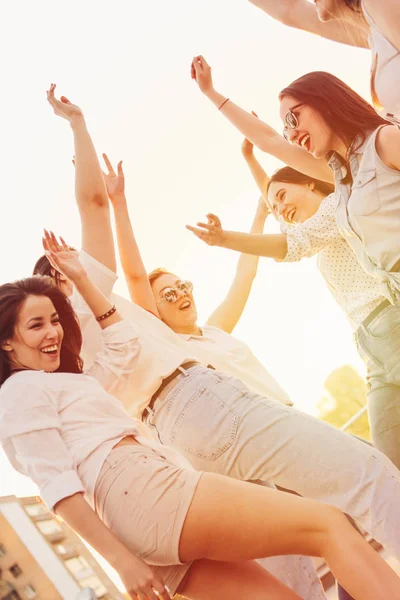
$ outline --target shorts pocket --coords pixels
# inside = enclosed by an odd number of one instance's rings
[[[137,496],[138,490],[136,485],[129,487],[120,487],[121,491],[121,495],[117,506],[113,507],[105,506],[105,513],[108,513],[108,527],[113,534],[137,556],[144,560],[151,555],[157,550],[157,523],[151,520],[150,516],[142,506],[138,503]]]
[[[383,369],[391,381],[399,385],[400,381],[400,307],[396,306],[390,306],[380,313],[357,337],[362,350],[366,353],[369,358]]]
[[[193,395],[180,412],[171,431],[169,443],[191,455],[210,461],[215,461],[232,446],[236,439],[240,419],[237,413],[208,388],[201,386]]]

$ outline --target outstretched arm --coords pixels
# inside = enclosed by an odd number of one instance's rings
[[[353,46],[365,48],[369,48],[368,37],[364,31],[351,24],[341,20],[331,20],[323,23],[319,20],[315,6],[306,0],[248,0],[254,5],[262,10],[275,19],[288,26],[309,32],[331,40]],[[398,0],[392,0],[394,3]]]
[[[288,248],[287,243],[287,236],[284,234],[275,234],[245,233],[223,230],[219,218],[214,216],[214,221],[206,223],[197,223],[197,227],[186,225],[187,229],[191,231],[200,239],[209,245],[214,246],[218,246],[251,255],[269,257],[277,260],[281,260],[286,256]]]
[[[232,332],[241,317],[247,303],[258,268],[259,256],[246,254],[242,254],[239,259],[234,279],[226,297],[220,305],[216,308],[207,321],[207,325],[211,325],[230,333]],[[260,197],[256,213],[251,228],[250,233],[255,234],[261,234],[264,229],[265,221],[268,215],[268,211],[263,197]],[[209,215],[214,219],[219,219],[213,215]]]
[[[193,60],[191,68],[191,75],[196,81],[200,89],[213,103],[228,120],[249,140],[261,150],[272,155],[293,168],[314,178],[332,183],[335,179],[325,159],[316,159],[305,150],[289,143],[271,127],[253,115],[245,111],[214,89],[210,67],[202,56],[198,56]]]
[[[48,100],[54,110],[55,114],[67,120],[70,124],[73,133],[75,152],[75,189],[76,199],[81,218],[82,234],[82,249],[111,270],[116,272],[116,266],[114,245],[110,219],[110,211],[106,188],[99,163],[93,143],[89,134],[83,114],[80,108],[73,104],[62,95],[59,101],[54,97],[55,86],[53,83],[47,93]]]
[[[108,172],[103,174],[106,185],[109,198],[113,207],[115,220],[119,252],[124,273],[132,301],[136,304],[158,316],[158,310],[154,298],[147,274],[134,233],[130,217],[125,194],[125,185],[122,161],[119,161],[116,174],[106,154],[102,154],[107,167]]]

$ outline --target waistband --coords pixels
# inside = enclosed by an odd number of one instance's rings
[[[381,303],[366,317],[362,323],[361,327],[363,326],[365,327],[371,323],[377,315],[381,313],[384,309],[393,304],[387,299]]]
[[[175,371],[163,380],[160,386],[152,396],[148,406],[148,409],[152,410],[157,399],[161,393],[166,387],[170,383],[185,371],[190,369],[196,366],[200,366],[200,363],[193,361],[188,361],[179,366]]]

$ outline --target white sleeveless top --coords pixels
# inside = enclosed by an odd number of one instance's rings
[[[382,115],[391,114],[400,119],[400,52],[385,36],[375,23],[366,10],[364,0],[362,0],[361,5],[365,18],[370,28],[370,32],[369,41],[372,52],[372,70],[371,87],[373,98],[375,96],[383,108]]]

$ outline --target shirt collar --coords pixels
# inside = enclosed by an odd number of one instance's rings
[[[194,339],[202,339],[204,336],[204,332],[203,328],[200,328],[201,334],[202,335],[186,334],[179,334],[179,335],[184,341],[188,341],[193,338]]]
[[[335,174],[335,178],[341,181],[346,178],[348,171],[348,167],[345,160],[340,156],[337,152],[333,151],[328,161],[328,165],[332,170]],[[351,162],[355,158],[363,154],[366,146],[373,132],[373,131],[368,132],[368,133],[363,141],[360,135],[356,136],[351,145],[349,153],[349,158]]]

